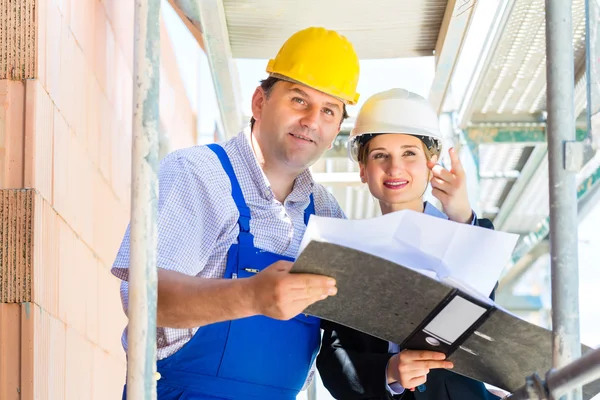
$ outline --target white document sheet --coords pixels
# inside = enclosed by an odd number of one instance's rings
[[[355,249],[410,268],[452,286],[461,288],[482,299],[486,299],[490,295],[504,268],[510,261],[512,253],[518,239],[518,235],[501,232],[470,225],[458,223],[409,210],[405,210],[370,219],[356,220],[311,216],[299,252],[303,251],[310,241],[314,240],[336,244]]]

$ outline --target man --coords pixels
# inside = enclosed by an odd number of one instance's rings
[[[341,218],[343,214],[335,200],[322,186],[315,184],[308,169],[331,145],[346,114],[345,104],[356,104],[359,62],[352,46],[343,36],[323,28],[307,28],[290,37],[267,67],[269,76],[253,94],[251,128],[221,145],[199,146],[171,153],[162,161],[159,176],[158,249],[157,369],[160,374],[157,389],[158,399],[294,399],[304,384],[320,345],[319,320],[300,314],[308,305],[337,293],[334,279],[306,274],[289,274],[310,214]],[[125,311],[128,297],[129,234],[128,230],[111,271],[123,281],[121,295]],[[127,351],[127,331],[121,340]]]

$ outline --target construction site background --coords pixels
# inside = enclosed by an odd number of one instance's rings
[[[124,381],[126,362],[120,339],[127,321],[119,300],[119,282],[109,271],[129,218],[131,177],[134,1],[100,0],[5,0],[0,3],[0,23],[3,27],[0,72],[0,167],[0,267],[0,400],[33,399],[120,399]],[[161,21],[160,156],[176,149],[215,140],[215,123],[218,111],[206,55],[174,11],[163,1],[163,17],[169,21]],[[600,313],[597,293],[600,277],[598,263],[600,208],[597,204],[579,226],[580,308],[582,342],[594,347],[600,346]],[[365,61],[359,89],[364,100],[372,93],[393,86],[419,85],[412,89],[426,96],[431,82],[415,79],[414,72],[422,69],[420,65],[402,73],[380,72],[392,60],[376,64]],[[540,258],[521,283],[528,293],[536,286],[548,312],[551,294],[546,290],[549,279],[549,255]],[[259,79],[264,78],[265,60],[242,60],[238,62],[244,108],[250,104],[249,99]],[[549,313],[520,313],[524,318],[549,327]],[[318,399],[330,399],[324,387],[318,385]]]

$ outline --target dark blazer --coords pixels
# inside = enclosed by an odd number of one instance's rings
[[[322,321],[321,326],[324,331],[321,350],[317,359],[317,366],[324,385],[334,398],[341,400],[387,400],[392,399],[415,400],[490,400],[499,398],[488,391],[482,383],[452,372],[448,370],[432,370],[428,375],[425,392],[404,390],[404,394],[393,396],[387,391],[385,378],[388,360],[393,356],[388,351],[388,342],[344,326],[327,321]],[[476,224],[485,228],[494,229],[493,225],[489,219],[477,219]],[[494,300],[495,288],[490,297]]]

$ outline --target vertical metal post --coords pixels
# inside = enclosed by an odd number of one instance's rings
[[[156,383],[154,376],[156,369],[156,319],[157,285],[156,254],[157,239],[156,224],[158,189],[157,174],[159,126],[159,78],[160,32],[159,28],[160,0],[135,0],[134,66],[133,93],[133,129],[131,223],[130,235],[131,249],[129,276],[129,303],[127,397],[131,399],[156,399]]]
[[[548,112],[547,131],[549,170],[550,224],[553,327],[553,367],[559,368],[580,357],[581,353],[579,329],[579,291],[577,221],[576,172],[572,166],[570,146],[576,139],[575,132],[574,103],[574,61],[571,1],[557,0],[546,0],[547,95]],[[581,388],[571,391],[569,399],[576,400],[581,399]]]

